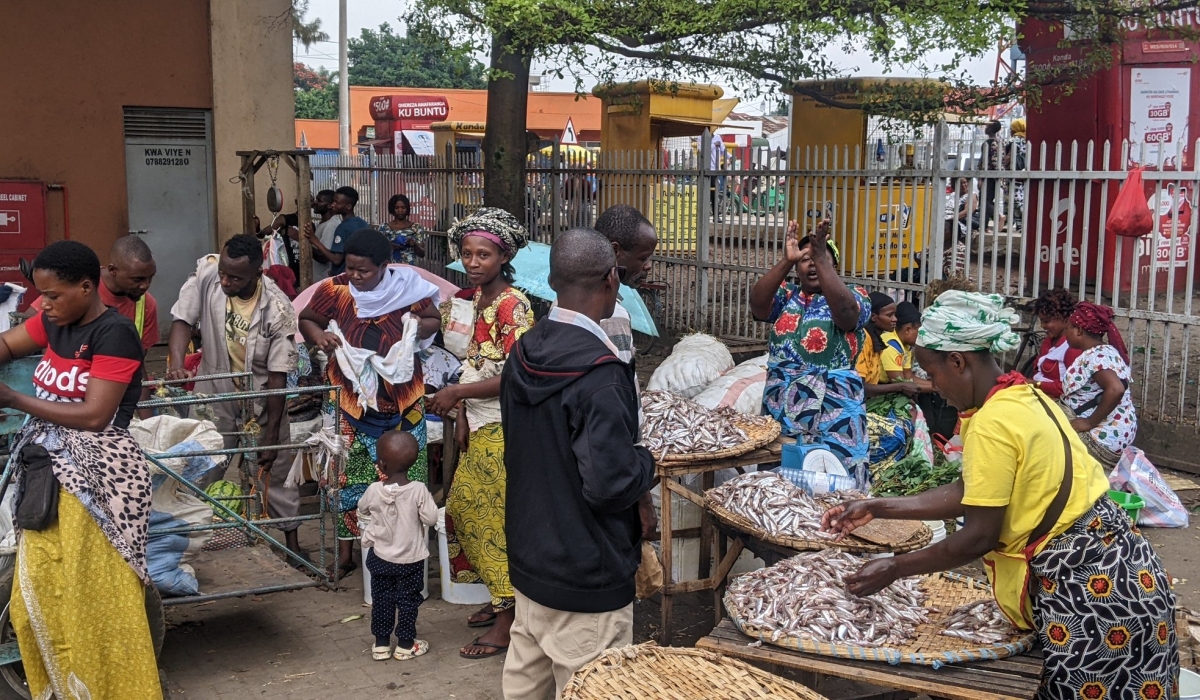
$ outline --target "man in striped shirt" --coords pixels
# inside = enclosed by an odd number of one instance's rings
[[[619,270],[624,269],[622,284],[634,289],[647,278],[652,268],[651,258],[657,245],[657,237],[653,224],[635,208],[626,204],[617,204],[605,210],[596,220],[596,230],[611,242],[616,258],[616,264]],[[617,349],[619,359],[630,364],[634,354],[631,321],[628,312],[618,303],[611,318],[602,320],[599,324]]]

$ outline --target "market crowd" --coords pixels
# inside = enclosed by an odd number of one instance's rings
[[[645,279],[656,243],[654,227],[632,207],[616,206],[600,214],[595,227],[560,233],[549,252],[550,284],[558,299],[536,326],[529,298],[514,286],[513,257],[527,245],[527,233],[511,213],[486,207],[455,224],[448,233],[451,254],[462,262],[469,287],[450,297],[410,264],[425,255],[426,231],[408,219],[409,202],[402,194],[390,198],[390,221],[375,227],[353,214],[359,193],[347,187],[315,195],[313,227],[301,232],[295,216],[280,216],[258,232],[235,235],[197,263],[171,310],[166,379],[184,381],[203,393],[285,389],[312,371],[337,388],[324,410],[338,413],[347,452],[337,491],[338,558],[329,573],[343,577],[358,567],[352,542],[362,541],[361,564],[371,572],[373,659],[408,660],[430,652],[416,633],[429,528],[438,516],[429,490],[428,421],[453,415],[461,459],[445,503],[457,581],[485,583],[493,600],[463,622],[484,632],[458,652],[469,660],[505,654],[504,693],[511,698],[545,697],[560,691],[573,672],[608,648],[632,643],[634,576],[642,561],[641,539],[657,528],[650,498],[653,457],[640,445],[630,317],[618,304],[618,288]],[[0,335],[0,363],[40,353],[32,396],[0,384],[0,405],[30,414],[16,444],[16,523],[20,533],[12,618],[33,697],[154,698],[162,695],[143,599],[150,580],[145,552],[152,490],[148,467],[128,429],[139,414],[145,353],[158,337],[156,301],[149,292],[157,267],[145,243],[132,236],[117,240],[103,268],[95,251],[76,241],[60,241],[45,248],[32,262],[32,303],[25,321]],[[287,478],[294,455],[270,447],[290,442],[285,391],[256,401],[258,487],[290,550],[298,552],[298,489]],[[315,285],[297,313],[298,241],[304,235],[312,242]],[[228,403],[217,403],[214,417],[230,448],[245,427]]]
[[[409,660],[431,651],[416,635],[428,530],[437,517],[428,486],[430,421],[455,415],[453,436],[463,452],[445,504],[454,580],[485,583],[492,600],[463,621],[485,631],[458,652],[469,660],[504,654],[505,698],[543,698],[561,692],[572,673],[610,647],[632,644],[635,573],[642,562],[641,541],[657,529],[650,498],[654,458],[640,443],[631,318],[619,302],[618,287],[645,281],[657,241],[652,223],[626,204],[603,211],[592,228],[575,228],[557,236],[548,254],[554,305],[536,324],[530,301],[515,285],[514,257],[527,245],[527,231],[508,211],[483,207],[448,230],[449,253],[462,263],[469,286],[449,296],[415,266],[430,242],[402,194],[390,198],[388,222],[373,226],[355,214],[358,192],[347,187],[316,194],[313,226],[300,232],[297,217],[279,216],[261,231],[236,235],[198,263],[171,310],[167,379],[196,379],[197,392],[286,388],[309,370],[341,389],[324,409],[337,414],[348,451],[337,492],[339,555],[331,573],[341,577],[364,565],[371,574],[373,658]],[[784,255],[749,291],[754,317],[771,325],[763,411],[779,422],[785,435],[831,453],[864,488],[881,463],[907,457],[883,443],[897,425],[917,435],[925,428],[921,401],[938,400],[957,414],[949,433],[961,444],[961,478],[918,496],[854,501],[826,512],[823,527],[844,535],[875,518],[964,519],[964,527],[928,549],[870,562],[846,582],[852,592],[868,596],[898,578],[984,560],[1000,607],[1017,627],[1038,632],[1046,662],[1041,697],[1172,697],[1178,675],[1173,596],[1157,555],[1109,496],[1104,466],[1112,466],[1137,432],[1127,354],[1109,309],[1052,289],[1036,301],[1046,338],[1032,377],[1002,372],[995,356],[1016,348],[1015,314],[996,296],[974,293],[962,279],[930,289],[924,308],[844,282],[827,221],[806,236],[790,223]],[[20,540],[12,618],[33,697],[162,697],[143,605],[150,484],[147,468],[127,429],[137,414],[145,351],[156,337],[153,256],[133,237],[118,240],[103,269],[95,252],[75,241],[54,242],[33,261],[33,283],[40,295],[27,322],[0,335],[0,363],[41,352],[33,397],[0,385],[0,404],[32,416],[17,442]],[[298,515],[298,491],[286,478],[292,455],[269,449],[257,451],[259,481],[272,519]],[[290,428],[282,392],[255,406],[261,445],[286,444]],[[314,288],[296,313],[300,238],[312,245]],[[215,416],[222,432],[235,432],[237,416],[223,410]],[[283,523],[287,545],[300,552],[295,523]]]

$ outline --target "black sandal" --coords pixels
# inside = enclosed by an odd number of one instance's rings
[[[472,621],[468,618],[467,624],[469,628],[482,628],[489,627],[495,624],[498,613],[493,610],[489,611],[479,610],[471,616],[480,615],[486,616],[484,619]]]
[[[342,580],[348,577],[352,573],[358,569],[358,565],[353,562],[345,565],[339,565],[334,568],[327,568],[326,571],[328,577],[338,580]]]
[[[481,642],[480,638],[476,638],[469,646],[475,646],[491,648],[493,651],[480,654],[468,654],[460,649],[460,657],[467,659],[484,659],[505,654],[508,650],[508,646],[502,646],[490,643]]]

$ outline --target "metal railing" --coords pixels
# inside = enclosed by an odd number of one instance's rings
[[[1115,308],[1132,355],[1135,397],[1144,420],[1200,424],[1199,369],[1189,363],[1196,275],[1196,210],[1200,173],[1191,163],[1197,145],[1178,142],[1031,144],[1019,141],[951,140],[947,129],[935,127],[926,141],[772,152],[761,148],[735,149],[713,168],[708,134],[686,149],[589,153],[558,146],[530,158],[526,181],[526,221],[533,239],[550,242],[556,233],[576,225],[592,225],[600,212],[617,202],[635,206],[655,224],[660,239],[651,280],[664,284],[662,320],[667,333],[701,331],[729,339],[765,341],[770,327],[751,318],[749,288],[782,255],[787,219],[797,219],[807,231],[822,218],[831,218],[846,280],[919,300],[929,282],[960,272],[983,291],[1026,300],[1057,286]],[[361,191],[359,215],[380,223],[389,196],[404,191],[413,202],[414,219],[437,232],[482,204],[482,168],[475,152],[447,157],[354,156],[313,162],[317,189],[353,184]],[[1117,238],[1104,231],[1118,189],[1134,163],[1146,164],[1144,179],[1155,221],[1154,232],[1140,238]],[[423,265],[445,275],[445,247],[434,242]]]

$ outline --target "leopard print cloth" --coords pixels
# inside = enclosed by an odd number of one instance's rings
[[[146,584],[150,586],[146,557],[148,523],[151,506],[152,490],[149,467],[139,446],[126,429],[110,426],[98,433],[63,428],[38,419],[31,419],[21,432],[12,454],[17,455],[26,444],[41,444],[52,456],[54,473],[62,487],[82,503],[110,542]],[[18,461],[14,477],[14,485],[19,495],[25,466]]]

